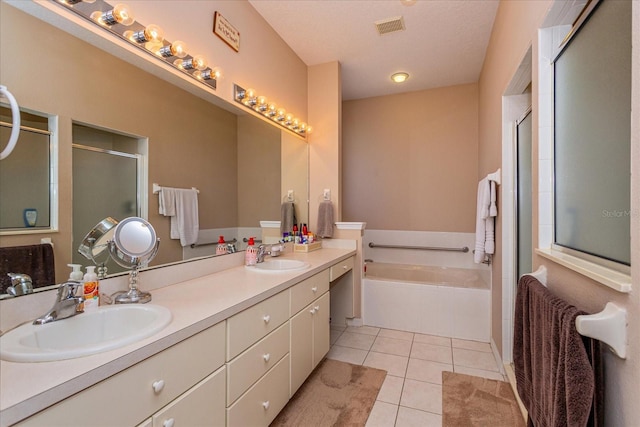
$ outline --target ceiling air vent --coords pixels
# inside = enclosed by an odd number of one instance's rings
[[[402,16],[398,17],[390,18],[385,20],[377,21],[374,23],[379,34],[382,35],[394,32],[406,30],[405,29],[404,21]]]

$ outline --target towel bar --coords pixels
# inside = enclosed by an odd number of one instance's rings
[[[613,303],[608,302],[602,311],[594,314],[577,316],[575,323],[577,331],[584,336],[596,339],[608,345],[615,355],[626,360],[627,331],[627,313],[625,309],[619,307]],[[542,284],[547,287],[547,271],[546,266],[542,265],[534,272],[527,274],[536,278]]]
[[[153,194],[158,194],[163,187],[156,183],[153,183],[152,186],[152,190]],[[199,193],[199,191],[197,188],[193,187],[190,189],[197,191],[195,192]]]
[[[501,184],[501,168],[498,168],[496,172],[488,174],[487,177],[489,181],[493,181],[499,185]]]

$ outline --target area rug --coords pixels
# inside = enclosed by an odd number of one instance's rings
[[[458,427],[480,426],[503,427],[524,427],[525,425],[523,417],[509,383],[451,372],[443,372],[443,420],[443,427]]]
[[[386,371],[369,367],[351,364],[326,358],[314,371],[272,423],[271,426],[311,426],[315,427],[332,426],[364,426],[378,394],[386,375]]]

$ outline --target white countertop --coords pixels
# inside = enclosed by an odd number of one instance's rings
[[[105,379],[261,301],[355,254],[355,249],[324,248],[310,253],[286,253],[282,258],[304,260],[312,265],[307,269],[281,273],[256,271],[249,267],[239,266],[179,283],[153,290],[151,303],[169,308],[172,313],[172,321],[167,327],[158,333],[137,343],[102,353],[73,359],[52,362],[24,363],[0,361],[0,426],[8,426]]]

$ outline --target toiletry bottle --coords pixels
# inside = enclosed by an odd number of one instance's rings
[[[96,310],[99,306],[99,282],[97,274],[95,272],[95,266],[90,266],[86,267],[87,271],[83,278],[83,284],[85,303],[84,301],[85,312]]]
[[[78,264],[68,264],[68,266],[72,268],[72,270],[69,277],[69,281],[73,281],[82,282],[83,280],[83,274],[81,270],[82,266]]]
[[[258,250],[257,249],[254,245],[254,238],[250,236],[248,243],[248,245],[245,252],[245,265],[247,266],[251,266],[256,265],[257,261],[257,254]]]
[[[216,255],[220,255],[227,254],[227,246],[224,239],[224,236],[220,235],[222,236],[219,236],[219,240],[217,245],[216,248]]]

